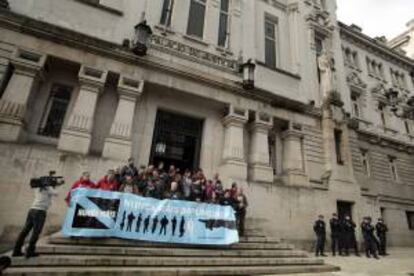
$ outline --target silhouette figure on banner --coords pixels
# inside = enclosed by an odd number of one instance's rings
[[[165,236],[167,232],[167,226],[169,222],[169,221],[165,215],[161,220],[160,223],[161,223],[161,227],[159,233],[160,236],[163,233]]]
[[[180,237],[183,237],[185,233],[185,221],[184,216],[182,216],[180,224],[180,230],[179,228],[180,232]]]
[[[150,216],[147,216],[144,221],[144,226],[143,233],[145,234],[149,229],[148,230],[150,223]]]
[[[126,231],[129,232],[133,231],[132,230],[132,224],[135,219],[135,217],[132,212],[128,215],[128,222]]]
[[[140,231],[142,220],[142,214],[140,213],[137,219],[136,226],[136,232],[139,233]]]
[[[174,216],[172,220],[171,219],[172,225],[172,236],[175,236],[175,233],[177,224],[177,220],[175,216]]]
[[[120,224],[120,230],[123,231],[125,226],[126,216],[126,211],[123,212],[122,222]]]
[[[158,220],[159,221],[157,216],[156,215],[153,219],[152,229],[152,233],[154,234],[156,230],[158,224]]]

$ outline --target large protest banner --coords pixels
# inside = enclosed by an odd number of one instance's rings
[[[217,245],[228,245],[239,241],[234,212],[231,207],[210,204],[173,200],[160,200],[142,197],[133,194],[112,192],[81,188],[72,191],[70,205],[65,220],[62,231],[64,235],[82,237],[113,237],[160,242]]]

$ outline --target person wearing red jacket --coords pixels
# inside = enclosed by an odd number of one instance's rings
[[[101,190],[110,191],[118,191],[119,187],[119,184],[115,176],[115,171],[113,170],[108,170],[107,175],[105,176],[97,183],[96,188]]]
[[[90,180],[90,173],[88,172],[83,172],[82,175],[79,180],[76,181],[72,186],[65,199],[68,205],[70,204],[71,192],[76,189],[79,188],[85,188],[92,189],[96,188],[96,184]]]

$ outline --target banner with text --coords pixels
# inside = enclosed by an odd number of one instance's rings
[[[82,237],[113,237],[160,242],[195,244],[228,245],[239,241],[234,212],[231,207],[210,204],[173,200],[159,200],[126,193],[103,191],[92,189],[77,189],[71,192],[71,200],[62,231],[64,235]]]

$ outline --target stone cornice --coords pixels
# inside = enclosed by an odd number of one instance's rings
[[[399,140],[384,136],[378,133],[377,133],[362,129],[355,129],[358,134],[358,139],[361,140],[365,141],[371,144],[375,144],[392,148],[398,151],[404,151],[410,154],[414,153],[414,144]]]
[[[401,64],[409,70],[412,70],[414,67],[414,60],[413,60],[390,48],[386,44],[382,44],[374,39],[362,33],[354,31],[347,25],[343,23],[338,21],[338,25],[340,29],[341,38],[350,41],[351,43],[354,42],[367,49],[371,52],[376,53],[385,59],[393,63]]]
[[[306,105],[305,103],[278,95],[271,91],[260,89],[256,89],[249,91],[243,89],[241,83],[241,75],[240,81],[236,81],[210,75],[204,72],[201,73],[195,70],[187,70],[165,62],[155,54],[143,57],[138,57],[121,45],[84,34],[62,27],[58,26],[9,11],[0,9],[0,27],[44,39],[55,43],[82,50],[121,62],[138,66],[170,74],[212,87],[224,90],[234,94],[266,103],[270,103],[274,106],[316,117],[320,116],[320,112],[316,108]]]

